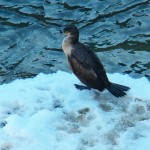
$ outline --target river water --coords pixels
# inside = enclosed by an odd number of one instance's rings
[[[62,30],[65,24],[74,23],[80,30],[80,41],[91,47],[97,54],[106,68],[107,72],[112,73],[116,72],[130,75],[135,78],[144,77],[148,78],[150,81],[150,0],[115,0],[111,1],[107,0],[84,0],[80,1],[74,0],[64,0],[62,1],[56,0],[0,0],[0,83],[6,83],[18,78],[24,78],[33,77],[41,72],[46,74],[61,70],[69,71],[68,65],[64,54],[62,51],[61,44],[63,37]]]

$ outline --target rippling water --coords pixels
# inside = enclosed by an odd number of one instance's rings
[[[0,0],[0,77],[0,83],[8,82],[16,78],[23,78],[32,77],[41,72],[46,73],[50,73],[59,69],[69,71],[66,60],[61,48],[61,42],[63,38],[62,29],[64,25],[72,23],[76,24],[80,30],[80,40],[94,49],[105,66],[107,71],[112,73],[114,72],[127,73],[134,77],[140,77],[145,76],[150,80],[150,4],[150,0],[138,0],[134,1],[130,0],[116,0],[112,1],[94,0],[89,1],[85,0],[80,1],[74,0],[65,0],[61,1],[57,0],[12,0]]]

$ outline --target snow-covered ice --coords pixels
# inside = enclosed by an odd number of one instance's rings
[[[63,71],[59,71],[50,75],[40,74],[34,78],[22,80],[16,80],[8,84],[4,84],[0,86],[0,149],[5,150],[79,150],[146,150],[150,145],[150,83],[146,78],[134,79],[127,75],[117,74],[108,74],[111,81],[129,86],[131,89],[126,97],[122,98],[114,98],[107,90],[101,93],[95,90],[86,90],[80,91],[75,88],[74,84],[81,84],[79,80],[72,74]]]

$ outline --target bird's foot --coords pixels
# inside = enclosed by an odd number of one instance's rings
[[[74,84],[77,89],[82,90],[90,90],[92,89],[86,86],[75,84]]]

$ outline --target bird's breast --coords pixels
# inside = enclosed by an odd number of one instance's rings
[[[68,38],[69,37],[65,37],[62,42],[62,46],[63,50],[66,55],[66,56],[71,55],[71,50],[72,50],[70,42]]]

